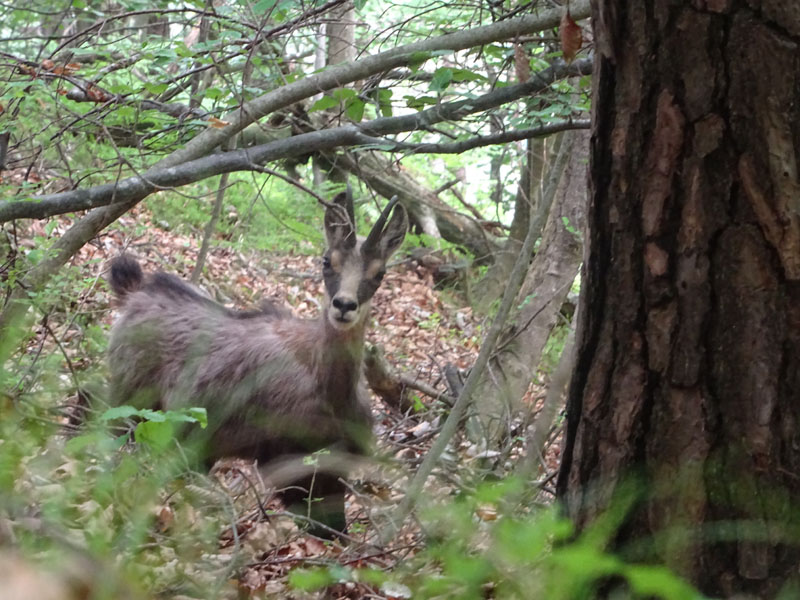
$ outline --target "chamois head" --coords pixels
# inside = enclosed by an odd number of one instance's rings
[[[368,310],[370,300],[379,286],[385,273],[386,261],[401,245],[408,227],[408,218],[405,210],[394,197],[384,209],[365,240],[360,240],[356,237],[353,203],[349,185],[347,191],[336,196],[326,211],[324,222],[328,248],[323,256],[323,276],[326,293],[325,318],[337,330],[346,331],[363,322]]]

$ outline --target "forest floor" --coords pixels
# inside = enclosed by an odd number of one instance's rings
[[[330,565],[350,569],[373,569],[385,572],[400,567],[426,544],[418,525],[407,525],[388,542],[381,538],[389,516],[401,500],[411,475],[424,457],[447,414],[447,404],[414,391],[414,409],[404,412],[384,404],[372,393],[379,452],[383,457],[383,466],[357,474],[347,504],[351,538],[343,543],[323,541],[304,533],[257,481],[257,471],[237,460],[217,467],[211,483],[224,489],[236,508],[236,517],[219,532],[217,555],[208,556],[194,568],[184,564],[185,576],[199,584],[218,566],[226,573],[226,582],[219,590],[219,597],[259,598],[264,597],[306,598],[320,596],[287,587],[290,573],[300,567],[324,566],[331,578],[322,598],[410,598],[403,586],[383,586],[343,575],[337,583]],[[443,393],[449,393],[443,374],[446,364],[466,373],[476,358],[485,323],[476,317],[458,292],[436,290],[432,270],[401,255],[394,261],[372,303],[372,324],[367,333],[367,343],[381,345],[392,368]],[[291,310],[296,317],[316,317],[323,296],[319,257],[293,254],[249,254],[221,245],[211,249],[200,285],[221,303],[238,308],[253,308],[266,298]],[[109,260],[124,251],[134,254],[148,271],[162,269],[188,279],[197,257],[198,238],[159,228],[144,208],[137,208],[80,251],[74,260],[84,275],[85,286],[73,311],[92,312],[105,327],[111,324],[116,310],[108,286],[103,283]],[[444,500],[473,485],[485,471],[508,472],[523,450],[521,443],[511,448],[498,465],[465,440],[455,440],[426,491],[433,499]],[[154,528],[162,535],[194,518],[167,495],[154,504]],[[86,359],[69,341],[73,333],[67,323],[57,336],[42,329],[30,348],[41,348],[44,336],[60,337],[61,350],[78,370]],[[545,456],[539,476],[556,473],[560,452],[560,438],[556,432]],[[37,222],[18,239],[21,246],[29,246],[36,235],[45,235],[45,224]],[[533,414],[544,395],[541,387],[532,386],[526,399]],[[490,520],[497,516],[489,507],[476,518]],[[66,218],[57,222],[56,231],[69,225]],[[521,440],[529,421],[519,423]],[[165,555],[163,570],[171,563]],[[268,518],[263,508],[274,511]]]

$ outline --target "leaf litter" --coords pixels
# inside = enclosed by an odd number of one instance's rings
[[[372,394],[379,452],[387,458],[379,468],[355,474],[346,505],[351,534],[347,544],[324,541],[304,533],[275,496],[271,498],[252,465],[238,460],[222,461],[212,475],[234,504],[237,519],[219,533],[218,556],[206,558],[221,565],[235,557],[239,566],[220,592],[221,597],[258,598],[397,598],[406,597],[406,587],[388,580],[382,583],[358,581],[357,569],[392,570],[423,547],[424,542],[418,528],[408,523],[390,542],[379,541],[387,517],[400,501],[412,472],[423,458],[442,421],[446,407],[419,393],[415,411],[403,414],[388,408]],[[393,368],[442,392],[448,392],[443,372],[448,364],[466,372],[479,352],[482,323],[465,303],[459,306],[443,302],[435,288],[433,271],[416,261],[400,259],[388,271],[372,302],[372,321],[367,333],[367,344],[380,344]],[[302,318],[314,318],[320,313],[323,292],[318,255],[250,253],[219,245],[210,250],[200,285],[212,298],[228,306],[248,309],[268,300]],[[141,205],[119,219],[119,224],[84,246],[72,260],[81,268],[86,283],[73,310],[95,314],[99,323],[109,326],[115,312],[112,298],[104,279],[109,261],[123,251],[133,253],[146,271],[164,270],[188,279],[197,258],[198,242],[194,237],[160,228]],[[288,577],[295,568],[312,566],[340,567],[340,581],[329,581],[323,596],[288,588]],[[164,535],[199,518],[193,508],[167,501],[153,508],[153,531]],[[470,445],[457,442],[452,467],[441,468],[433,495],[443,499],[457,491],[451,477],[461,464],[470,460]],[[69,216],[53,220],[32,222],[20,237],[22,248],[31,248],[34,237],[63,233],[71,224]],[[75,333],[67,324],[57,331],[67,357],[74,361],[73,368],[83,367],[79,345],[71,343]],[[560,440],[556,435],[544,456],[547,471],[557,469]],[[50,343],[46,331],[40,328],[30,343],[29,352]],[[525,399],[536,411],[541,406],[541,389],[533,387]],[[478,518],[489,521],[497,516],[492,507],[484,507]],[[169,568],[169,560],[159,568]]]

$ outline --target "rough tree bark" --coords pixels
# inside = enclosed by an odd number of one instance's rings
[[[771,598],[797,570],[800,559],[800,335],[800,220],[797,146],[800,142],[800,13],[795,2],[703,0],[630,3],[623,0],[599,0],[593,3],[596,49],[589,251],[583,289],[577,361],[568,402],[568,431],[558,489],[567,511],[583,527],[612,503],[612,496],[625,481],[638,483],[639,496],[613,542],[620,552],[639,541],[640,558],[664,562],[688,577],[707,594],[726,597],[742,592]]]
[[[494,448],[506,438],[513,414],[517,409],[534,376],[546,342],[557,322],[560,309],[579,270],[583,251],[581,235],[585,225],[586,187],[586,164],[589,146],[589,133],[576,131],[565,134],[561,152],[568,156],[549,213],[539,249],[532,261],[519,295],[521,308],[517,311],[513,321],[505,330],[477,388],[474,405],[476,415],[468,421],[468,432],[472,440],[486,443],[487,447]]]

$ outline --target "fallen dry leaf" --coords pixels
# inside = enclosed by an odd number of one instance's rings
[[[570,14],[568,7],[561,19],[559,31],[563,55],[566,62],[571,63],[580,49],[582,44],[582,30],[573,19]]]
[[[225,127],[231,123],[220,119],[216,117],[209,117],[208,122],[211,127],[221,129]]]

